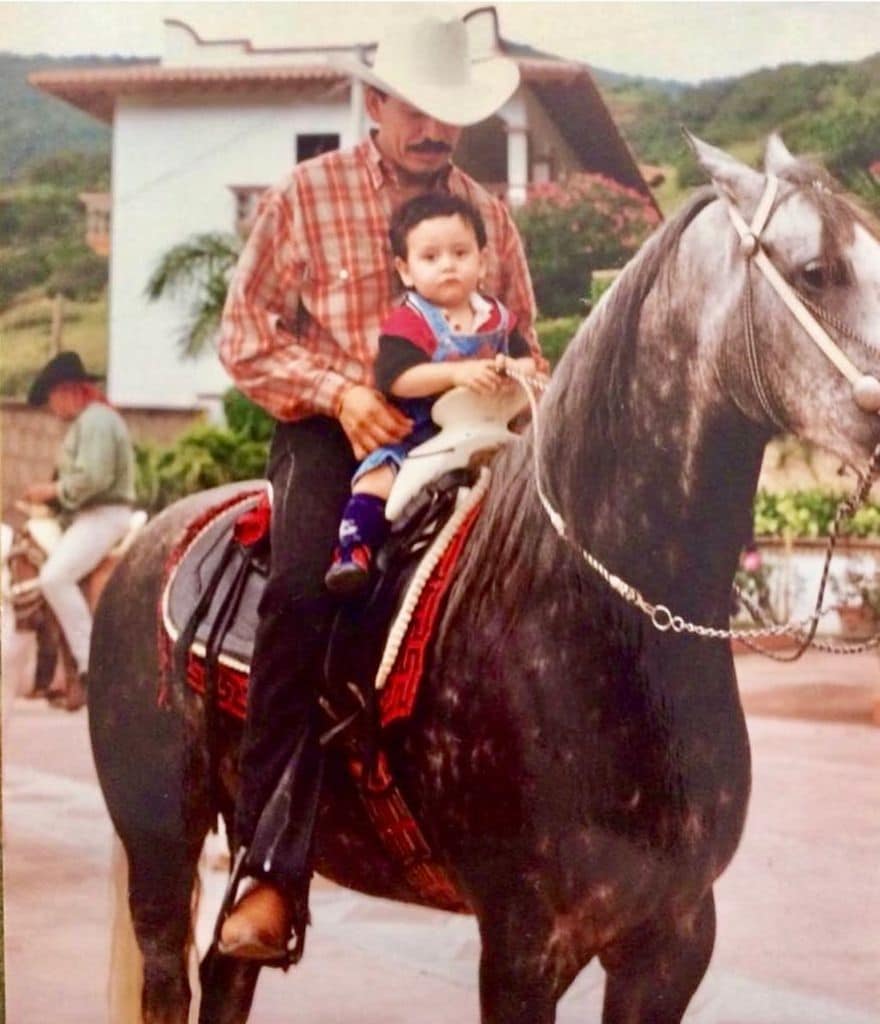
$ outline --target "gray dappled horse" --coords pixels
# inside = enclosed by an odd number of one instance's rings
[[[401,786],[438,855],[475,911],[481,936],[480,993],[483,1024],[549,1024],[562,995],[587,962],[598,956],[606,972],[604,1024],[678,1022],[708,966],[716,930],[712,886],[734,854],[742,832],[750,784],[748,740],[728,642],[653,627],[647,616],[608,589],[578,553],[585,547],[619,576],[687,620],[726,626],[738,553],[750,534],[752,501],[765,444],[784,429],[823,446],[853,465],[862,465],[880,439],[880,418],[856,404],[851,386],[816,347],[748,259],[727,207],[751,221],[770,179],[706,145],[694,143],[716,187],[700,192],[644,246],[572,341],[541,404],[539,457],[544,488],[567,526],[567,542],[553,531],[535,490],[532,429],[498,458],[487,498],[442,612],[415,715],[390,755]],[[199,697],[177,682],[169,711],[156,706],[155,616],[165,557],[187,521],[218,499],[214,491],[178,503],[150,524],[113,577],[96,614],[90,696],[93,748],[107,804],[128,856],[131,912],[143,960],[143,1018],[152,1024],[187,1020],[186,955],[196,860],[216,807],[210,806],[203,708]],[[779,192],[764,214],[763,250],[786,280],[806,298],[850,360],[866,373],[880,374],[880,244],[873,229],[819,172],[793,159],[776,138],[768,146],[766,171],[779,178]],[[330,755],[317,842],[319,872],[363,892],[412,900],[368,827],[340,758]],[[202,966],[202,1022],[245,1021],[259,970],[253,964],[210,955]],[[232,809],[238,724],[222,724],[224,815]]]

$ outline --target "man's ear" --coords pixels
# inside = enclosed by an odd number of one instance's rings
[[[364,101],[366,111],[371,120],[378,123],[383,103],[387,97],[386,94],[372,86],[366,86]]]
[[[413,286],[412,278],[409,272],[408,265],[406,261],[399,257],[394,257],[394,266],[396,271],[406,287],[411,289]]]

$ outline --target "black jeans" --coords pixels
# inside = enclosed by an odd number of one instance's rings
[[[337,420],[318,416],[293,423],[278,423],[272,443],[267,474],[273,486],[270,574],[261,604],[249,685],[247,715],[240,760],[241,784],[236,811],[236,842],[249,847],[244,873],[269,880],[288,893],[301,893],[311,874],[311,847],[321,779],[322,755],[318,739],[316,691],[322,669],[323,653],[335,605],[323,582],[337,537],[340,517],[350,493],[351,478],[357,465],[349,441]],[[273,807],[260,818],[270,800]]]

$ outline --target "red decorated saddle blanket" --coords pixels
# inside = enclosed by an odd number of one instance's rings
[[[160,607],[160,635],[165,693],[173,663],[195,691],[205,694],[212,676],[212,698],[220,709],[242,720],[246,714],[248,677],[259,603],[268,571],[269,501],[264,486],[244,488],[191,523],[169,558]],[[329,676],[344,680],[356,679],[361,690],[378,686],[378,719],[382,728],[409,717],[415,702],[432,636],[459,556],[478,513],[489,477],[486,471],[474,488],[460,491],[461,478],[452,479],[456,500],[447,503],[453,511],[437,520],[436,502],[429,492],[413,527],[401,526],[389,546],[394,560],[395,543],[409,553],[410,568],[403,576],[387,573],[389,584],[369,601],[369,623],[341,609],[326,662]],[[432,860],[431,852],[392,777],[389,763],[381,749],[374,769],[368,773],[355,747],[348,748],[349,767],[380,840],[401,866],[414,891],[433,904],[452,910],[468,909],[444,871]],[[329,716],[328,733],[338,727],[345,716],[334,713],[332,677],[321,704]],[[363,636],[383,636],[391,620],[388,642],[365,655],[358,645]],[[412,554],[411,534],[416,534],[418,558]]]
[[[175,656],[181,661],[181,645],[186,649],[185,672],[191,687],[204,693],[206,669],[210,666],[217,674],[217,704],[226,712],[244,719],[248,678],[258,617],[258,607],[268,573],[270,504],[265,486],[246,486],[190,523],[168,560],[160,607],[161,628],[166,675]],[[346,679],[358,676],[366,665],[372,676],[359,684],[380,687],[380,719],[383,726],[406,718],[414,705],[434,626],[458,558],[477,513],[485,486],[480,485],[462,494],[446,522],[436,524],[429,546],[422,540],[418,556],[402,580],[392,573],[385,593],[371,599],[368,613],[340,611],[327,661],[331,673]],[[391,623],[388,644],[372,654],[359,649],[365,636],[383,636]]]

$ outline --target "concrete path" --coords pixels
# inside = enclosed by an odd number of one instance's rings
[[[875,655],[844,659],[812,655],[796,666],[779,666],[748,654],[738,660],[753,747],[754,787],[746,833],[734,862],[717,886],[718,939],[712,965],[687,1014],[688,1024],[880,1024],[880,730],[869,721],[880,692],[880,673]],[[90,761],[85,714],[70,715],[19,698],[4,736],[4,829],[6,913],[7,1020],[12,1024],[94,1024],[108,1019],[105,1006],[111,834]],[[319,881],[312,897],[314,921],[305,962],[287,975],[264,971],[251,1019],[258,1024],[345,1024],[453,1024],[478,1020],[476,932],[472,920],[371,900]],[[599,1020],[602,974],[593,966],[585,970],[560,1005],[560,1024]],[[207,871],[199,930],[204,943],[225,880],[222,872]]]

